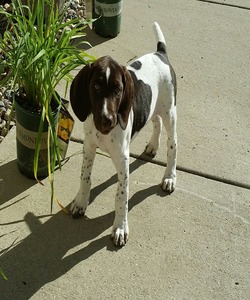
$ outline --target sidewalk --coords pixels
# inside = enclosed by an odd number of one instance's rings
[[[250,233],[250,177],[249,168],[250,162],[249,79],[250,11],[222,5],[185,0],[173,1],[127,0],[124,5],[122,30],[117,38],[109,40],[96,37],[93,33],[88,36],[94,46],[90,51],[97,56],[109,54],[124,65],[133,58],[155,50],[155,41],[152,31],[152,22],[158,21],[166,37],[170,59],[177,73],[178,87],[178,159],[177,190],[168,197],[161,190],[159,184],[165,168],[160,165],[165,162],[166,134],[163,134],[161,148],[153,163],[131,158],[129,215],[130,235],[128,244],[121,249],[114,247],[110,239],[111,228],[114,216],[114,198],[116,190],[116,179],[114,167],[109,157],[97,154],[92,177],[91,203],[87,211],[86,218],[75,220],[63,213],[55,202],[52,215],[50,215],[50,190],[48,179],[44,180],[44,188],[23,176],[17,171],[15,145],[15,130],[11,131],[0,147],[0,265],[9,281],[0,278],[0,300],[49,299],[207,299],[250,299]],[[68,159],[61,172],[57,171],[55,175],[55,188],[57,196],[65,207],[72,201],[78,189],[82,155],[82,145],[71,141],[68,153]],[[151,123],[131,145],[132,156],[140,156],[151,133]],[[74,130],[74,137],[82,138],[82,124],[77,121]]]

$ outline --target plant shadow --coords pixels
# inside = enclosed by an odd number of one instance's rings
[[[43,224],[40,222],[39,218],[30,212],[25,215],[24,220],[31,232],[29,235],[0,257],[0,265],[8,279],[8,281],[1,282],[1,294],[4,299],[14,299],[18,296],[18,300],[28,299],[47,283],[53,281],[62,276],[79,263],[87,259],[95,253],[106,247],[107,251],[119,251],[112,243],[109,234],[99,237],[98,236],[113,225],[114,211],[111,212],[93,219],[84,218],[75,220],[61,212],[56,214]],[[159,185],[155,185],[134,194],[129,201],[129,210],[138,205],[149,196],[156,194],[163,196],[167,195],[160,189]],[[117,182],[117,177],[115,174],[106,181],[92,189],[91,194],[91,202],[93,202],[97,196],[100,196],[104,189]],[[147,162],[138,159],[130,164],[130,173]],[[75,247],[79,248],[71,254],[66,254]],[[91,241],[87,246],[83,245],[86,241]]]
[[[0,205],[1,205],[18,195],[27,190],[38,182],[34,181],[36,180],[29,179],[23,175],[22,175],[18,169],[17,161],[16,159],[0,166]]]
[[[82,41],[87,41],[92,47],[86,44],[79,45],[79,48],[81,49],[87,50],[101,44],[106,42],[113,38],[108,38],[102,37],[97,34],[96,34],[94,30],[88,26],[87,26],[85,30],[86,36],[82,38],[77,39],[77,42]]]

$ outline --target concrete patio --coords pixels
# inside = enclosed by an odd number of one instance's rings
[[[110,55],[126,66],[132,59],[156,50],[156,44],[152,29],[153,21],[159,22],[165,36],[170,60],[176,71],[178,86],[178,157],[177,190],[169,196],[162,192],[159,184],[163,173],[166,153],[166,133],[164,132],[160,149],[153,161],[147,162],[141,154],[151,134],[151,123],[145,128],[131,146],[129,218],[130,236],[127,245],[121,249],[114,247],[110,239],[111,228],[114,216],[114,199],[117,181],[114,167],[108,156],[98,151],[92,177],[91,203],[84,218],[75,220],[63,212],[55,202],[52,216],[50,212],[50,188],[48,178],[43,181],[44,187],[22,176],[17,169],[15,142],[15,128],[10,132],[0,146],[0,267],[8,278],[7,281],[0,277],[0,300],[51,299],[191,299],[250,300],[250,124],[249,86],[250,40],[250,3],[246,0],[209,1],[181,0],[152,1],[146,0],[128,0],[124,2],[121,33],[115,39],[103,39],[88,29],[88,38],[94,47],[88,51],[96,56]],[[55,189],[57,197],[65,207],[72,201],[78,189],[83,147],[80,143],[71,142],[63,169],[55,173]],[[83,139],[82,123],[76,120],[73,137]],[[63,96],[62,84],[59,90]]]

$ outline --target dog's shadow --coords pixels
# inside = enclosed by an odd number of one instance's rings
[[[1,296],[4,299],[14,299],[18,294],[18,299],[28,299],[47,283],[53,281],[66,273],[73,267],[80,262],[82,262],[101,249],[106,248],[111,251],[117,251],[117,249],[112,243],[109,234],[97,239],[96,238],[112,225],[114,217],[114,212],[92,219],[83,218],[75,220],[61,212],[53,216],[46,222],[42,224],[39,219],[31,213],[27,213],[24,220],[31,230],[31,234],[17,244],[11,249],[5,253],[0,257],[0,266],[9,280],[4,282],[0,277],[1,285]],[[148,197],[156,193],[165,196],[166,194],[162,192],[157,184],[134,194],[129,201],[129,210],[130,210]],[[91,202],[107,188],[111,185],[117,182],[117,176],[115,175],[91,190]],[[131,173],[146,162],[138,159],[129,165]],[[68,251],[76,247],[80,248],[72,254],[67,255]],[[85,247],[81,249],[81,245],[87,241],[91,242]]]

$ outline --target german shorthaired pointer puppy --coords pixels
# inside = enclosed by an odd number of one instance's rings
[[[131,140],[150,119],[153,123],[153,134],[145,150],[149,156],[154,157],[159,146],[162,127],[162,121],[166,129],[168,137],[167,144],[167,166],[161,182],[162,189],[168,193],[172,193],[176,185],[176,159],[177,145],[176,122],[176,78],[175,73],[168,59],[165,40],[159,25],[155,21],[154,26],[157,39],[157,51],[143,56],[135,61],[126,68],[108,56],[101,57],[91,64],[85,66],[77,75],[73,81],[70,91],[70,99],[73,110],[76,115],[84,124],[85,136],[83,150],[83,161],[79,191],[71,205],[70,211],[73,217],[83,216],[89,201],[91,182],[90,176],[97,146],[104,151],[108,152],[115,166],[118,176],[118,183],[115,201],[115,217],[111,236],[115,245],[122,246],[126,244],[129,232],[128,221],[129,173],[129,146]]]

